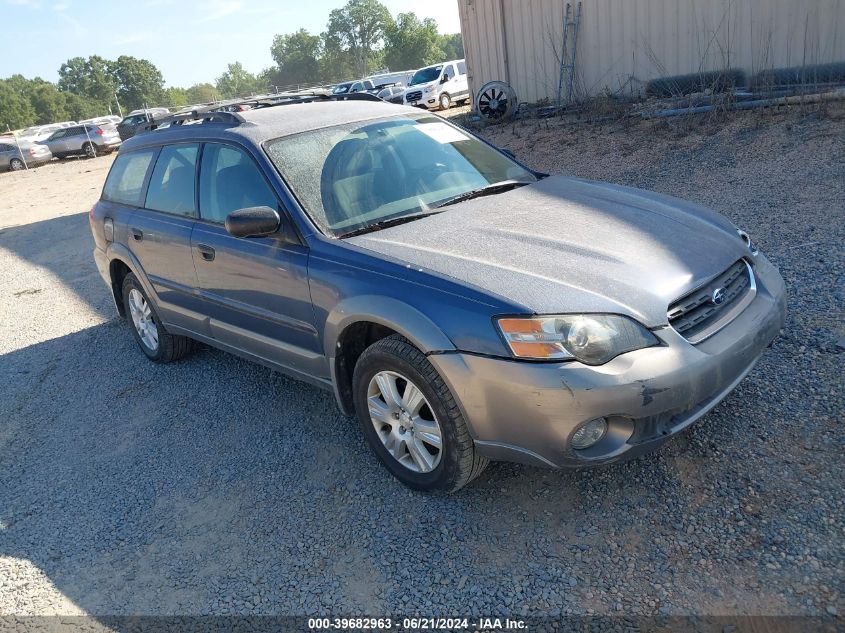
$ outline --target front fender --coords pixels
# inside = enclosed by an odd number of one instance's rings
[[[361,295],[341,300],[328,315],[325,324],[323,341],[325,356],[332,361],[336,355],[336,350],[340,336],[347,327],[355,323],[365,321],[380,324],[397,332],[409,340],[425,354],[435,352],[452,351],[456,349],[453,343],[432,320],[415,308],[399,300],[379,295]]]

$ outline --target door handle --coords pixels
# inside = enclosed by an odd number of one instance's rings
[[[211,247],[207,245],[203,244],[198,244],[197,249],[205,261],[213,261],[215,257],[215,250]]]
[[[134,228],[130,228],[130,232],[132,236],[135,241],[142,241],[143,239],[143,232],[139,229],[132,227]]]

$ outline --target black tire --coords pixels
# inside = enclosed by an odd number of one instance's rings
[[[154,306],[147,296],[143,288],[133,273],[129,273],[125,277],[122,288],[122,297],[127,318],[134,337],[138,345],[150,360],[160,363],[166,363],[178,360],[189,354],[194,349],[194,341],[187,337],[167,333],[158,316]],[[154,349],[144,343],[131,315],[131,309],[129,299],[129,295],[132,290],[138,290],[148,305],[158,333],[158,346]]]
[[[444,92],[440,95],[439,100],[439,106],[441,110],[448,110],[451,106],[451,98],[449,94]]]
[[[91,158],[95,158],[98,153],[96,146],[90,142],[86,142],[82,147],[82,151],[86,157]]]
[[[359,423],[370,446],[386,468],[405,485],[416,490],[454,492],[465,486],[479,475],[488,464],[488,460],[477,452],[462,414],[450,390],[426,356],[402,336],[394,335],[378,341],[365,350],[356,364],[353,376],[354,404]],[[440,425],[442,436],[442,451],[438,465],[430,473],[415,472],[405,467],[390,454],[378,435],[369,414],[368,389],[370,382],[376,374],[383,371],[393,371],[408,377],[422,392]]]
[[[9,169],[12,171],[17,171],[25,169],[25,165],[21,159],[17,158],[11,158],[9,165]]]

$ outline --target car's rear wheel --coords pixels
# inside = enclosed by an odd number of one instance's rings
[[[17,158],[11,159],[9,164],[10,166],[10,170],[15,171],[23,170],[26,167],[22,160]]]
[[[167,333],[146,294],[134,274],[128,273],[124,279],[122,292],[125,311],[131,326],[134,337],[139,346],[148,358],[156,362],[165,363],[180,359],[188,354],[193,348],[193,341],[186,337]]]
[[[488,463],[476,450],[463,416],[448,387],[424,354],[398,334],[378,341],[365,350],[355,366],[353,378],[354,402],[359,423],[372,449],[391,473],[407,486],[420,490],[456,491],[477,477]]]
[[[89,158],[95,158],[97,155],[97,148],[92,142],[88,142],[83,145],[83,151],[85,155]]]
[[[439,98],[439,105],[441,110],[448,110],[451,105],[451,99],[450,95],[446,93],[442,93]]]

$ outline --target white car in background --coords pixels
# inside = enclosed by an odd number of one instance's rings
[[[32,143],[39,142],[45,140],[49,137],[56,131],[63,128],[58,124],[47,124],[28,127],[17,134],[17,138],[21,141]]]
[[[464,102],[469,100],[469,94],[465,60],[461,59],[441,63],[419,69],[414,74],[409,83],[404,96],[404,104],[430,109],[436,109],[447,110],[454,102]]]

